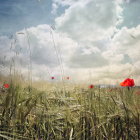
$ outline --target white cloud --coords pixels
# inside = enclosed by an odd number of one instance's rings
[[[2,43],[0,46],[3,50],[3,55],[1,55],[1,59],[0,63],[1,67],[4,62],[4,68],[9,68],[9,65],[13,63],[11,60],[13,59],[16,65],[15,66],[16,69],[22,68],[24,75],[27,71],[28,73],[28,69],[30,62],[30,56],[28,40],[27,35],[27,33],[29,37],[29,41],[31,49],[31,57],[33,72],[32,72],[34,76],[37,80],[37,77],[44,74],[48,77],[46,74],[50,74],[49,76],[56,75],[62,75],[59,64],[64,65],[69,61],[71,55],[77,46],[77,43],[75,42],[71,39],[64,35],[58,33],[52,30],[49,25],[38,25],[40,26],[28,28],[27,31],[23,30],[16,33],[16,40],[15,46],[14,44],[11,50],[10,47],[11,40],[6,37],[1,37],[0,40],[2,42],[6,42],[6,44]],[[4,60],[4,56],[9,59]],[[55,46],[54,47],[53,40],[55,44]],[[4,45],[8,46],[6,47],[2,46]],[[19,33],[24,33],[22,34],[17,34]],[[15,40],[11,41],[14,42],[14,41]],[[39,74],[42,73],[44,73],[43,74]]]
[[[54,15],[57,13],[58,5],[55,3],[52,4],[52,9],[51,13]]]
[[[124,27],[120,30],[118,32],[111,41],[110,46],[108,50],[109,51],[104,53],[106,53],[106,57],[109,53],[111,54],[110,57],[117,57],[119,54],[121,58],[120,61],[123,59],[124,55],[126,56],[126,55],[131,59],[133,63],[137,61],[139,61],[140,56],[139,58],[140,46],[139,48],[140,40],[140,25],[135,28],[131,28],[129,29],[125,27]],[[122,54],[123,56],[122,58],[121,56]]]
[[[90,70],[92,74],[92,78],[95,83],[101,82],[104,83],[113,84],[118,83],[125,78],[130,77],[135,79],[137,85],[140,85],[140,79],[139,81],[140,75],[140,54],[139,56],[140,48],[140,25],[135,28],[130,28],[130,29],[125,27],[117,31],[117,32],[112,39],[111,37],[107,44],[109,46],[105,49],[98,51],[94,54],[94,52],[90,49],[93,48],[93,50],[95,46],[93,44],[93,47],[79,47],[72,58],[70,68],[72,69],[76,69],[77,73],[78,73],[77,77],[83,79],[88,79]],[[84,48],[84,52],[86,52],[84,55],[82,51],[83,49]]]
[[[59,5],[64,6],[70,6],[76,3],[77,2],[82,1],[84,0],[53,0],[53,2]]]
[[[120,23],[122,21],[121,12],[122,14],[122,9],[119,2],[112,0],[104,1],[106,0],[89,0],[85,1],[81,0],[83,1],[74,2],[68,9],[67,8],[64,14],[56,19],[56,28],[62,32],[66,33],[72,38],[77,41],[88,41],[101,40],[101,39],[109,37],[116,29],[116,25]]]
[[[104,83],[113,84],[117,83],[127,77],[131,77],[135,78],[137,84],[139,84],[140,66],[140,59],[139,55],[140,49],[140,26],[136,26],[138,27],[129,29],[125,27],[117,31],[117,33],[111,38],[107,40],[91,43],[87,43],[86,47],[84,42],[79,44],[75,41],[70,38],[65,34],[61,33],[62,32],[53,31],[53,35],[58,51],[61,51],[61,54],[63,62],[63,67],[65,74],[71,77],[72,81],[87,81],[87,82],[91,81],[95,83]],[[61,71],[58,60],[57,56],[56,56],[50,32],[50,27],[47,25],[40,25],[40,26],[29,28],[27,30],[29,37],[32,50],[31,49],[32,55],[32,66],[33,70],[32,72],[34,79],[39,79],[42,77],[49,80],[50,76],[56,76],[59,81],[61,76]],[[9,49],[11,40],[6,37],[1,37],[0,42],[6,42],[6,44],[2,43],[8,47],[4,48],[1,44],[0,46],[3,50],[3,56],[6,55],[7,65],[7,72],[9,72],[9,63],[11,63],[11,58],[13,58],[15,54],[15,51],[20,50],[16,58],[16,68],[21,70],[22,74],[26,74],[26,76],[28,72],[29,58],[29,47],[27,43],[27,39],[25,35],[17,35],[16,49]],[[3,61],[6,65],[6,61],[1,56],[1,61]],[[4,66],[2,70],[5,72]],[[19,32],[25,32],[24,30]],[[19,64],[22,62],[21,66]]]
[[[56,76],[59,81],[62,73],[62,65],[66,75],[70,76],[72,80],[83,81],[88,81],[96,83],[103,83],[114,84],[119,82],[125,78],[130,77],[128,76],[135,78],[136,84],[140,84],[140,58],[139,54],[140,50],[140,25],[133,28],[129,28],[125,27],[118,29],[115,27],[123,21],[122,14],[122,9],[120,5],[122,2],[122,0],[114,1],[116,0],[76,0],[78,1],[72,0],[65,1],[59,0],[54,0],[54,10],[57,10],[58,5],[64,6],[68,6],[64,14],[56,19],[56,31],[52,30],[49,25],[41,25],[34,27],[28,28],[27,31],[29,36],[31,47],[33,75],[35,79],[39,79],[41,76],[45,79],[49,79],[50,75]],[[16,49],[9,50],[10,44],[10,40],[6,37],[0,37],[0,47],[5,55],[8,56],[7,59],[7,66],[9,65],[8,61],[11,62],[10,59],[15,55],[15,51],[19,52],[18,56],[16,56],[17,67],[21,68],[24,74],[28,72],[29,58],[29,47],[27,41],[26,33],[23,29],[24,35],[17,35]],[[6,62],[4,59],[4,55],[1,56],[0,66],[2,61]],[[55,48],[54,46],[52,36],[50,30],[53,32],[53,36],[55,43]],[[20,61],[22,61],[22,66],[18,65]],[[60,62],[62,58],[61,66],[60,68]]]
[[[140,74],[139,70],[140,62],[140,54],[139,56],[140,48],[140,25],[135,28],[131,28],[129,29],[125,27],[119,30],[118,33],[116,33],[114,37],[110,42],[110,46],[109,46],[107,51],[103,52],[103,56],[110,62],[110,66],[112,67],[112,72],[115,72],[114,75],[117,73],[115,71],[115,70],[118,71],[117,77],[123,76],[121,77],[124,78],[130,76],[134,77],[138,80],[137,83],[138,85],[140,81],[137,76]],[[111,76],[112,78],[113,76],[113,75]],[[121,76],[118,76],[119,75]]]

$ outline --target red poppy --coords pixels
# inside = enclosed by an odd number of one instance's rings
[[[89,87],[90,89],[94,88],[94,85],[91,84]]]
[[[56,78],[52,77],[51,77],[52,80]]]
[[[120,84],[121,86],[126,87],[133,87],[135,84],[133,79],[128,78],[126,79],[122,82]]]
[[[67,77],[67,81],[68,80],[71,78]]]
[[[9,84],[4,84],[3,87],[5,88],[9,88]]]

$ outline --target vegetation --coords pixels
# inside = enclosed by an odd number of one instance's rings
[[[64,89],[53,88],[53,84],[48,90],[42,91],[37,88],[29,87],[22,87],[19,85],[11,83],[9,89],[0,92],[0,139],[6,140],[140,140],[140,96],[134,93],[138,90],[135,87],[129,90],[126,88],[102,88],[102,89],[95,87],[90,89],[78,87],[71,89],[67,87]]]

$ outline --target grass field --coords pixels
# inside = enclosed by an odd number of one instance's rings
[[[85,88],[81,88],[81,86],[72,86],[66,83],[65,88],[61,89],[59,86],[55,86],[51,84],[44,90],[37,88],[23,86],[11,83],[9,89],[0,92],[0,140],[66,140],[140,140],[140,95],[134,93],[140,89],[133,88],[129,90],[126,88],[101,88],[95,87],[91,89]]]

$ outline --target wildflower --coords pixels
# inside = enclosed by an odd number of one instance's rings
[[[67,77],[67,81],[68,80],[71,78]]]
[[[121,86],[126,87],[133,87],[135,84],[133,79],[128,78],[126,79],[122,82],[120,84]]]
[[[9,88],[9,84],[4,84],[3,87],[7,89]]]
[[[51,77],[52,80],[56,78],[52,77]]]
[[[91,84],[89,87],[90,89],[94,88],[94,85]]]

